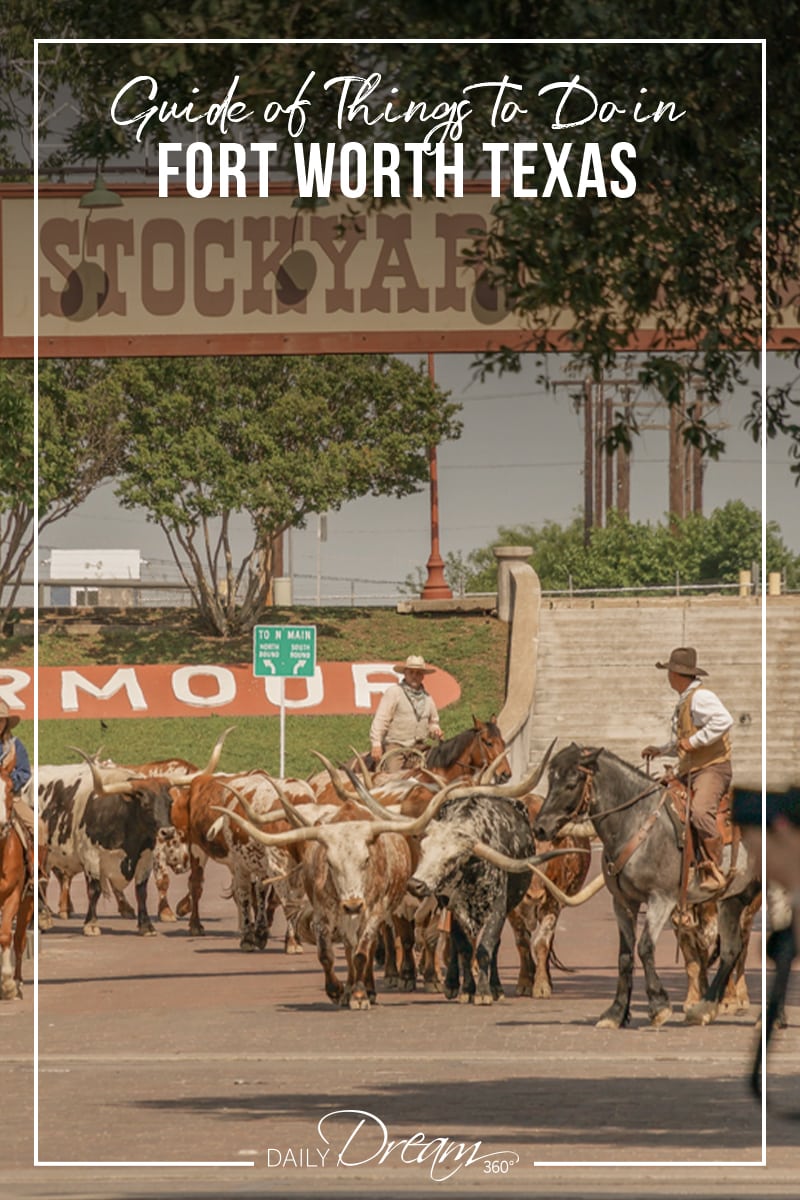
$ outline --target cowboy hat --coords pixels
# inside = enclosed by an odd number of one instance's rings
[[[679,647],[672,650],[668,662],[656,662],[656,668],[671,671],[682,676],[693,677],[705,676],[709,673],[697,666],[697,653],[694,647]]]
[[[425,674],[433,673],[436,668],[426,663],[422,656],[414,655],[409,655],[404,664],[395,664],[393,669],[397,672],[403,674],[409,670],[417,670]]]
[[[21,719],[18,715],[10,713],[8,706],[5,701],[0,701],[0,723],[5,719],[8,723],[8,728],[11,729],[18,725]]]

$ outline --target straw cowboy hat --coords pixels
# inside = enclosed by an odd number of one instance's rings
[[[429,674],[434,672],[436,668],[426,663],[422,656],[413,655],[409,655],[404,663],[394,665],[394,670],[399,673],[404,674],[409,670],[416,670],[420,671],[424,674]]]
[[[709,673],[697,665],[697,653],[694,647],[680,647],[672,650],[668,662],[656,662],[656,668],[671,671],[682,676],[693,677],[705,676]]]
[[[8,728],[11,729],[20,723],[20,718],[18,715],[10,713],[6,702],[0,700],[0,723],[5,719],[8,723]]]

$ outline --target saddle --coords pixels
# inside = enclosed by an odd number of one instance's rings
[[[697,869],[704,858],[696,833],[687,820],[687,806],[689,799],[689,791],[686,785],[674,775],[667,775],[661,781],[668,794],[667,812],[673,823],[677,844],[683,855],[681,898],[680,909],[685,908],[685,898],[690,872]],[[721,799],[716,815],[717,836],[721,839],[722,848],[730,846],[730,864],[727,877],[729,881],[735,868],[741,835],[738,826],[734,825],[732,818],[732,791],[728,790]],[[688,847],[686,845],[686,827],[692,829]]]
[[[660,782],[668,789],[669,799],[667,811],[677,829],[679,847],[683,847],[688,791],[687,787],[675,776],[668,776]],[[732,798],[732,791],[729,790],[722,798],[716,816],[717,835],[722,839],[723,846],[727,846],[740,839],[738,827],[733,824],[731,812]]]

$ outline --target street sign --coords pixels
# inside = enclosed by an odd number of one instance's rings
[[[312,625],[293,626],[289,625],[265,626],[258,625],[253,628],[253,672],[256,677],[314,677],[316,660],[316,627]]]

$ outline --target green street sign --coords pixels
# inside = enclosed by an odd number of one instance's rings
[[[316,627],[312,625],[293,626],[289,625],[255,626],[253,630],[253,672],[255,677],[314,677],[316,662]]]

